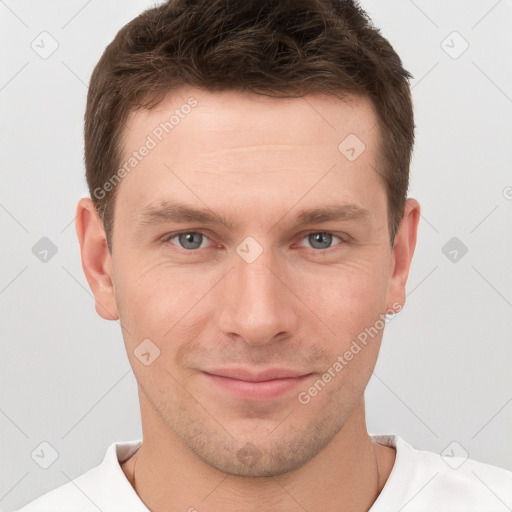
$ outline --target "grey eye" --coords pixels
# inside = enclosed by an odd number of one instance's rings
[[[186,233],[182,233],[177,235],[180,246],[185,249],[196,249],[200,247],[202,243],[203,239],[202,233],[194,232],[188,232]]]
[[[329,233],[319,232],[321,233],[313,233],[308,235],[308,240],[311,245],[314,249],[324,249],[329,248],[332,243],[333,235]]]

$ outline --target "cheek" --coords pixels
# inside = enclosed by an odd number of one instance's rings
[[[190,279],[190,275],[176,267],[168,268],[158,263],[136,264],[130,264],[130,262],[121,262],[118,272],[120,279],[116,289],[116,298],[121,304],[121,310],[125,311],[125,319],[130,322],[136,319],[145,321],[147,327],[151,326],[158,327],[158,320],[172,325],[173,320],[200,291],[201,279]]]
[[[384,264],[380,264],[375,261],[361,261],[346,262],[342,265],[325,269],[321,272],[309,273],[303,273],[297,284],[301,291],[300,295],[306,297],[308,306],[343,340],[358,334],[358,332],[374,323],[380,313],[385,310],[386,298],[386,293],[388,282]]]
[[[125,343],[130,357],[133,359],[133,350],[138,351],[138,346],[148,338],[158,348],[153,350],[159,354],[158,366],[165,364],[165,368],[171,368],[171,362],[181,347],[199,336],[205,326],[202,314],[207,303],[209,290],[214,286],[216,281],[214,273],[202,273],[184,272],[183,269],[157,264],[147,264],[141,267],[126,265],[119,269],[120,280],[116,287],[116,296]]]
[[[192,286],[175,273],[167,273],[174,278],[166,278],[155,268],[139,272],[125,268],[122,281],[118,285],[116,293],[125,346],[130,363],[138,383],[155,404],[176,404],[179,396],[180,386],[176,383],[182,381],[182,376],[174,364],[176,354],[192,337],[197,335],[190,323],[188,312],[196,301]]]
[[[330,382],[325,386],[329,390],[318,403],[331,400],[347,400],[349,396],[356,400],[364,389],[375,366],[385,323],[387,277],[384,259],[380,265],[376,258],[361,259],[328,270],[322,279],[317,276],[303,275],[301,280],[304,290],[309,289],[308,302],[313,310],[330,329],[322,329],[327,334],[322,343],[328,355],[325,366],[326,378]],[[322,390],[322,383],[318,383],[317,388]]]

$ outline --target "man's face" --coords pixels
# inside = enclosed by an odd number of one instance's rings
[[[112,263],[115,298],[129,358],[139,386],[144,425],[163,425],[166,435],[178,440],[206,463],[225,472],[251,476],[277,474],[302,466],[332,440],[361,403],[364,391],[376,361],[382,333],[382,315],[400,299],[392,286],[393,258],[389,240],[386,193],[378,174],[377,118],[369,102],[353,99],[347,103],[333,97],[308,96],[303,99],[278,99],[232,92],[210,93],[184,88],[150,111],[138,111],[130,115],[123,138],[126,161],[143,145],[151,148],[117,187]],[[165,207],[170,215],[178,204],[222,218],[222,222],[184,216],[180,220],[147,212]],[[373,335],[349,361],[344,355],[362,332],[373,327]],[[337,218],[306,217],[305,212],[327,209],[341,213]],[[316,383],[331,368],[331,380]],[[176,113],[172,128],[161,128]],[[346,363],[336,367],[340,355]]]

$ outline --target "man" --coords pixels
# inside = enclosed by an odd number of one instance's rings
[[[512,506],[512,473],[470,460],[455,472],[435,454],[416,450],[397,435],[369,437],[365,422],[364,392],[375,365],[386,321],[404,307],[406,282],[416,242],[420,208],[417,201],[407,197],[409,165],[415,135],[408,76],[395,52],[356,4],[340,0],[265,0],[236,2],[225,0],[173,0],[147,11],[124,27],[105,51],[91,78],[85,122],[85,161],[91,197],[79,200],[76,223],[84,271],[103,319],[120,321],[131,365],[138,385],[144,439],[111,445],[102,465],[36,500],[21,510],[184,511],[433,511],[499,511]]]

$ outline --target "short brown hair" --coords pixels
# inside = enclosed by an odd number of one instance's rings
[[[230,90],[251,92],[276,97],[298,97],[310,93],[320,93],[343,97],[352,94],[370,99],[377,113],[380,145],[378,172],[383,181],[387,195],[390,238],[392,244],[402,215],[409,182],[409,168],[414,139],[413,109],[407,72],[390,44],[373,25],[367,14],[353,1],[335,0],[169,0],[163,4],[145,11],[122,28],[104,52],[91,77],[85,117],[85,162],[88,187],[105,229],[108,246],[111,253],[116,187],[108,187],[108,193],[103,187],[116,173],[122,161],[121,138],[128,113],[140,108],[153,108],[171,91],[188,85],[212,91]]]

